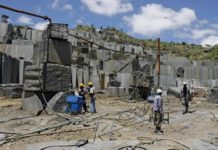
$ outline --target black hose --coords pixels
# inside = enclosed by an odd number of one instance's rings
[[[148,150],[146,148],[138,146],[124,146],[118,149],[119,150],[123,150],[129,148],[132,150],[135,150],[137,147],[137,149]]]

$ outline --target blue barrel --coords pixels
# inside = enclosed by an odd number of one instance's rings
[[[83,98],[80,96],[71,95],[67,97],[66,100],[69,105],[69,112],[74,113],[81,113],[83,102]]]

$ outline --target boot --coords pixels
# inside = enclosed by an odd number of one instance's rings
[[[158,132],[158,127],[155,128],[157,129],[153,132],[157,134]]]
[[[163,133],[163,131],[160,126],[158,129],[160,133]]]
[[[186,110],[182,113],[185,114],[189,112]]]

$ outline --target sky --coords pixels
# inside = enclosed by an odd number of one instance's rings
[[[52,19],[53,22],[60,23],[67,23],[70,28],[75,28],[75,26],[79,24],[88,25],[93,25],[98,28],[103,27],[116,27],[117,29],[121,29],[130,35],[137,38],[144,39],[156,39],[160,37],[162,41],[171,42],[183,42],[198,44],[205,46],[218,44],[218,17],[217,13],[218,7],[218,0],[0,0],[0,4],[19,9],[48,16]],[[0,8],[0,14],[4,14],[10,17],[9,21],[13,24],[26,25],[36,29],[42,30],[46,26],[47,22],[41,19],[29,16],[8,11]]]

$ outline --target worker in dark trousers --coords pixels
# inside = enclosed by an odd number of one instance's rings
[[[180,93],[180,97],[182,98],[183,103],[185,107],[185,111],[182,113],[185,114],[189,112],[188,108],[189,110],[189,99],[191,95],[190,91],[187,87],[187,83],[185,82],[183,82],[183,87]]]
[[[91,82],[89,82],[88,85],[89,86],[88,89],[88,93],[91,99],[90,104],[90,109],[91,113],[96,113],[95,100],[96,100],[95,91],[95,87],[93,87],[93,83]]]
[[[87,108],[85,95],[87,92],[85,88],[83,83],[80,83],[79,96],[82,96],[83,98],[83,107],[85,112],[87,112]]]
[[[157,89],[156,94],[157,92],[157,94],[154,99],[153,107],[154,115],[154,124],[156,128],[155,133],[163,133],[163,130],[161,128],[163,116],[163,104],[162,91],[161,89]]]

